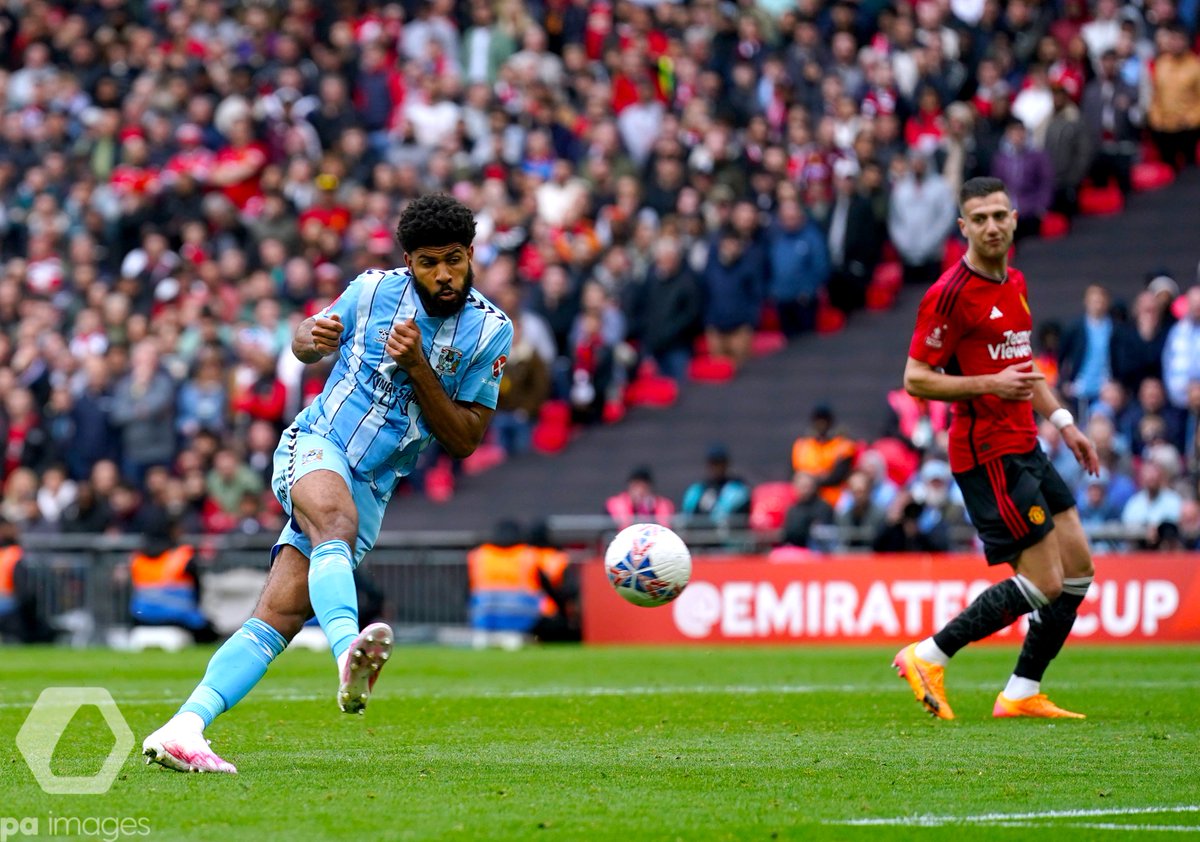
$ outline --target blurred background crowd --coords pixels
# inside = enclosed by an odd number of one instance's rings
[[[740,366],[763,335],[793,338],[867,306],[885,263],[914,285],[934,279],[954,244],[955,190],[968,177],[995,173],[1009,182],[1021,214],[1021,238],[1067,224],[1091,191],[1129,192],[1137,165],[1153,157],[1170,170],[1194,165],[1200,130],[1200,60],[1194,52],[1198,0],[917,0],[753,0],[638,3],[629,1],[273,0],[10,1],[0,11],[0,515],[27,531],[134,532],[147,505],[169,512],[189,532],[274,531],[281,517],[267,486],[278,433],[322,386],[328,364],[305,368],[288,353],[294,323],[324,306],[362,269],[399,263],[392,230],[403,203],[426,191],[448,191],[477,211],[476,283],[519,327],[494,432],[499,458],[527,451],[545,401],[568,407],[574,425],[614,421],[623,390],[646,375],[685,382],[698,354]],[[1079,489],[1084,520],[1160,523],[1165,509],[1193,546],[1197,536],[1197,419],[1200,414],[1200,288],[1154,272],[1137,298],[1115,302],[1103,288],[1090,292],[1078,324],[1043,326],[1041,352],[1105,458],[1100,481],[1082,479],[1049,427],[1043,434],[1057,466]],[[830,520],[866,493],[903,543],[909,503],[945,478],[937,452],[945,417],[898,394],[886,396],[897,438],[926,454],[883,486],[836,460],[834,478],[797,462],[796,494]]]

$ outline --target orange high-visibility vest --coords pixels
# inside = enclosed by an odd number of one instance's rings
[[[14,577],[15,567],[22,557],[22,551],[20,547],[14,544],[0,549],[0,600],[5,600],[14,597]]]
[[[553,548],[541,548],[536,550],[538,557],[538,566],[554,588],[558,588],[561,584],[565,571],[569,564],[569,557],[567,553]],[[543,617],[552,617],[558,613],[558,608],[554,601],[547,595],[541,599],[540,610]]]
[[[524,544],[508,547],[485,544],[468,553],[468,572],[471,595],[472,626],[497,631],[527,631],[533,627],[541,613],[542,590],[537,576],[539,556],[537,549]]]
[[[131,567],[131,578],[135,590],[169,588],[184,586],[190,588],[194,586],[194,579],[186,571],[187,566],[194,556],[194,549],[188,545],[181,545],[155,557],[150,557],[140,553],[134,555]]]
[[[793,446],[792,457],[794,471],[811,474],[819,477],[827,473],[843,458],[853,458],[858,450],[855,443],[838,435],[822,442],[807,436],[796,440]],[[822,487],[818,493],[830,506],[836,505],[844,483],[837,486]]]

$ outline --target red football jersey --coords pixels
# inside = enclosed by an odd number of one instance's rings
[[[996,373],[1013,364],[1032,361],[1032,320],[1026,297],[1026,283],[1021,271],[1010,268],[1003,283],[978,273],[961,260],[929,288],[920,305],[909,355],[949,374],[971,376]],[[961,472],[1003,455],[1028,452],[1037,445],[1037,431],[1031,402],[1006,400],[991,394],[955,403],[950,432],[949,458],[952,471]]]

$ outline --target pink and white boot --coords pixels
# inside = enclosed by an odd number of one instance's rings
[[[345,653],[340,673],[340,683],[337,698],[340,709],[345,713],[363,714],[368,700],[381,670],[389,658],[392,650],[394,637],[391,627],[384,623],[373,623],[361,631]]]
[[[142,752],[146,764],[156,763],[172,770],[184,772],[237,774],[236,767],[218,756],[210,749],[209,744],[202,731],[182,727],[172,721],[163,726],[146,738],[143,744]]]

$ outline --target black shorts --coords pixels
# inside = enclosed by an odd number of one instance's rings
[[[1039,447],[1026,453],[1005,455],[982,464],[968,471],[954,474],[963,496],[966,509],[984,545],[988,565],[1012,562],[1027,548],[1039,542],[1054,528],[1053,516],[1077,505],[1069,488]]]

